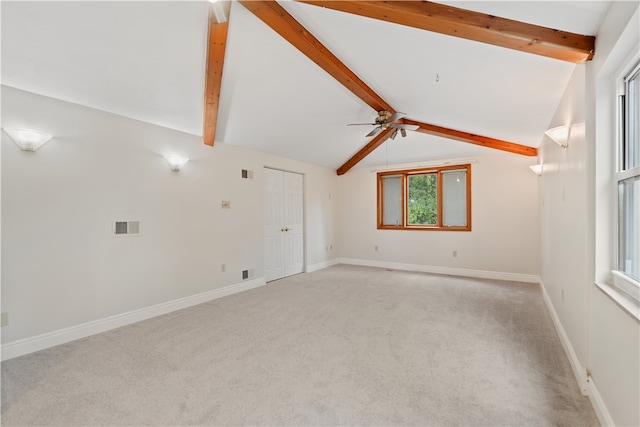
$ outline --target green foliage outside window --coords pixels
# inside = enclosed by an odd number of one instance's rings
[[[408,208],[408,224],[413,225],[425,225],[438,224],[437,209],[437,174],[423,174],[419,175],[408,176],[408,198],[407,202]]]

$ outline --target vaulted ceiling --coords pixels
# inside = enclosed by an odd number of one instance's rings
[[[371,122],[376,116],[375,110],[298,50],[239,2],[232,2],[224,55],[216,48],[208,50],[209,2],[3,2],[2,7],[2,82],[3,84],[202,136],[206,61],[224,61],[220,90],[215,129],[215,143],[234,144],[337,169],[372,140],[364,136],[374,127],[345,125],[349,123]],[[278,4],[378,95],[411,120],[506,141],[532,148],[538,147],[574,67],[574,63],[433,32],[309,4],[287,1]],[[578,34],[596,34],[609,2],[477,2],[440,2],[470,10]],[[407,137],[388,140],[357,164],[367,166],[480,155],[492,149],[420,132],[409,132]]]

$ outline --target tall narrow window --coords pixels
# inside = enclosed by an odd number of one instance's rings
[[[618,240],[617,261],[617,269],[614,273],[614,282],[637,299],[640,294],[640,63],[637,63],[623,79],[621,86],[619,121],[618,165],[615,177],[617,184],[617,236]]]
[[[411,170],[383,172],[378,174],[378,229],[394,229],[443,230],[471,231],[471,224],[470,165],[439,167]]]
[[[443,224],[446,226],[460,226],[465,227],[467,224],[467,198],[466,171],[463,170],[443,171]]]
[[[383,198],[383,211],[384,225],[391,226],[398,226],[402,224],[402,175],[392,175],[383,177],[382,185],[383,191],[382,200]]]

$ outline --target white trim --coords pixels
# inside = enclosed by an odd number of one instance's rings
[[[262,286],[266,284],[265,277],[245,281],[209,291],[144,308],[104,318],[43,334],[32,337],[11,342],[2,345],[2,351],[1,360],[6,360],[62,344],[141,321],[206,302],[219,298]]]
[[[620,289],[627,296],[633,299],[636,303],[640,303],[640,283],[621,271],[611,270],[613,286]]]
[[[543,294],[543,298],[551,317],[557,332],[569,361],[578,384],[583,395],[588,395],[588,383],[587,372],[580,362],[563,327],[551,300],[541,280],[540,281],[540,286]]]
[[[598,282],[594,282],[596,286],[606,295],[637,320],[640,321],[640,303],[617,286]]]
[[[614,422],[612,417],[594,382],[592,377],[589,377],[587,381],[588,383],[588,395],[601,426],[615,426],[615,422]]]
[[[340,258],[340,263],[345,264],[357,265],[410,271],[425,272],[429,273],[469,277],[511,281],[531,283],[539,283],[540,278],[536,275],[503,272],[476,270],[446,267],[424,265],[418,264],[411,264],[359,259],[345,258]]]
[[[563,327],[547,292],[541,280],[540,283],[544,301],[551,315],[555,327],[571,366],[575,377],[581,390],[582,394],[588,396],[600,423],[603,426],[616,426],[607,407],[598,390],[592,377],[589,376],[585,368],[583,368],[573,348]]]
[[[334,259],[310,265],[308,265],[306,269],[306,273],[310,273],[319,270],[335,265],[339,264],[340,263],[340,259],[338,258],[334,258]]]

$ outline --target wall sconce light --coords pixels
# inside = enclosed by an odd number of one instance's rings
[[[173,171],[179,171],[183,165],[184,166],[187,163],[189,159],[185,157],[175,156],[165,156],[165,159]]]
[[[10,129],[4,128],[4,130],[21,149],[25,151],[35,151],[51,139],[51,135],[39,131],[27,129],[12,128]]]
[[[545,134],[555,142],[563,148],[567,148],[569,139],[570,130],[570,126],[566,125],[561,126],[546,130]]]
[[[537,164],[529,166],[531,170],[539,176],[542,174],[543,170],[543,164]]]

